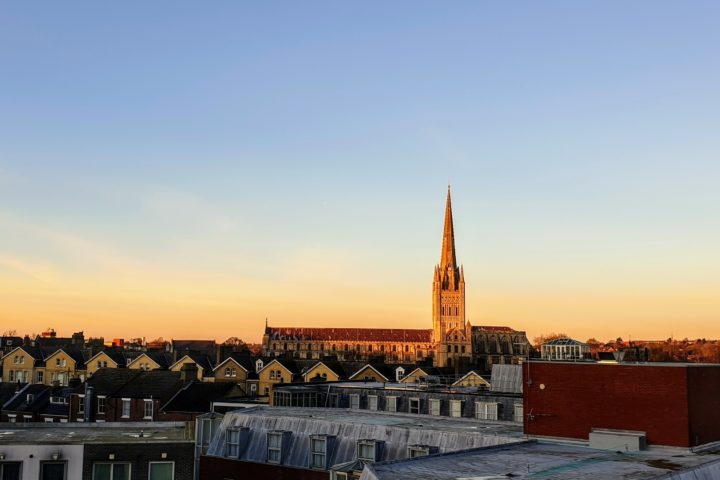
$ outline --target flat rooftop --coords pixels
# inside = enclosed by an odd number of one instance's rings
[[[190,430],[184,422],[115,422],[111,423],[40,423],[20,424],[4,423],[0,424],[0,445],[39,444],[71,444],[104,443],[110,444],[125,443],[150,443],[191,442],[195,441]]]
[[[640,452],[623,453],[593,449],[577,445],[531,440],[524,442],[390,462],[371,464],[363,473],[361,480],[468,480],[472,479],[495,480],[511,478],[536,478],[566,480],[587,480],[600,478],[653,479],[672,473],[674,478],[685,478],[681,475],[684,470],[690,475],[704,473],[704,476],[688,476],[687,478],[720,478],[720,453],[695,454],[683,449],[656,447]]]

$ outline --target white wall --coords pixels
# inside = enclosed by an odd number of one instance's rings
[[[83,445],[0,445],[0,453],[5,455],[4,461],[17,461],[22,462],[21,480],[38,480],[40,473],[40,463],[43,461],[52,461],[52,455],[55,453],[60,453],[59,460],[67,462],[67,480],[77,480],[82,478],[83,450]],[[4,435],[4,441],[9,439]],[[39,430],[38,435],[43,435]]]

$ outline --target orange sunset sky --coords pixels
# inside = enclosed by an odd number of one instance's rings
[[[716,3],[628,2],[523,2],[383,3],[321,2],[220,2],[214,5],[149,2],[85,3],[81,9],[58,3],[13,2],[1,7],[0,26],[0,329],[36,334],[51,326],[64,336],[83,330],[86,336],[192,338],[260,340],[266,316],[272,326],[431,328],[431,275],[440,255],[446,185],[451,182],[458,258],[465,267],[467,314],[472,325],[506,325],[535,336],[558,331],[579,339],[720,338],[720,89],[718,9]]]

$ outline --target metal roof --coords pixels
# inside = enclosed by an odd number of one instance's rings
[[[640,452],[624,453],[592,449],[584,446],[545,442],[529,441],[519,443],[476,449],[460,452],[369,465],[363,472],[360,480],[443,480],[476,479],[491,480],[513,478],[520,479],[538,478],[560,480],[586,480],[617,478],[629,480],[669,478],[681,480],[720,478],[720,454],[694,454],[682,449],[658,448]]]

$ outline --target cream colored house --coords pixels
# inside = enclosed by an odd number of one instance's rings
[[[70,380],[76,378],[84,382],[86,375],[85,365],[79,353],[73,355],[61,348],[56,351],[45,358],[44,384],[52,385],[56,382],[61,386],[68,386]]]
[[[470,371],[463,376],[451,385],[457,387],[483,387],[490,388],[490,383],[481,376],[478,372],[474,371]]]
[[[386,376],[379,372],[376,368],[369,364],[367,364],[361,368],[356,372],[349,377],[349,381],[350,380],[374,381],[379,382],[388,382],[389,380]]]
[[[2,376],[2,381],[6,383],[12,383],[16,382],[25,383],[44,383],[44,367],[41,354],[39,350],[20,346],[12,350],[2,358],[3,371]]]
[[[277,383],[292,383],[294,373],[286,366],[276,359],[273,359],[272,361],[266,364],[258,374],[259,378],[258,385],[259,390],[258,395],[272,395],[272,386]]]
[[[157,370],[162,368],[160,364],[156,361],[151,358],[147,353],[142,353],[127,364],[127,369],[138,369],[147,371],[150,370]]]
[[[320,381],[336,381],[340,380],[340,373],[333,370],[324,363],[320,361],[308,369],[303,375],[303,382]]]

